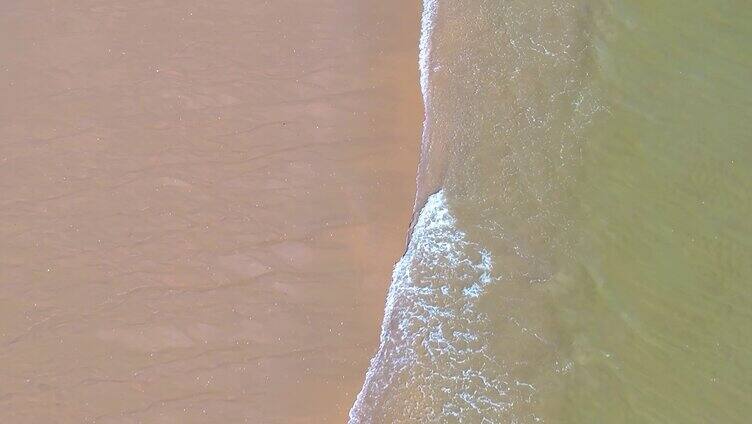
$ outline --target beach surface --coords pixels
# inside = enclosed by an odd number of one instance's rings
[[[378,341],[384,298],[393,265],[402,253],[413,208],[415,174],[423,116],[416,63],[420,2],[328,0],[314,2],[238,0],[166,2],[157,0],[53,1],[3,1],[0,12],[0,423],[303,423],[344,422]]]

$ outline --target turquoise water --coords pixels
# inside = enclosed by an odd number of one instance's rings
[[[524,1],[426,0],[424,13],[421,65],[426,115],[417,205],[422,206],[407,253],[395,269],[379,348],[351,414],[351,422],[744,423],[752,413],[752,166],[752,3],[742,1],[538,0]]]

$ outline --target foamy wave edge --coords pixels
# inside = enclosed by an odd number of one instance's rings
[[[349,424],[359,424],[361,407],[364,400],[365,394],[379,366],[380,357],[379,353],[383,350],[389,335],[389,324],[394,311],[394,305],[397,291],[394,283],[400,281],[397,274],[407,272],[405,265],[412,254],[411,248],[415,243],[415,237],[409,243],[406,252],[394,267],[392,281],[385,304],[385,309],[380,338],[379,348],[372,358],[364,379],[363,385],[349,413]],[[422,139],[422,143],[426,142],[428,120],[427,109],[430,100],[429,77],[429,69],[431,46],[431,39],[435,23],[435,19],[438,0],[423,0],[422,7],[418,62],[420,77],[420,84],[424,108],[424,117]],[[440,191],[431,196],[421,210],[419,215],[423,215],[432,208],[445,207],[442,191]],[[418,200],[416,195],[414,207],[416,210]]]
[[[422,242],[422,238],[430,225],[443,224],[454,227],[453,218],[449,215],[443,191],[440,191],[430,196],[422,210],[415,229],[415,233],[410,242],[406,252],[393,268],[392,281],[386,299],[379,346],[371,361],[365,376],[364,383],[349,413],[349,424],[360,424],[364,422],[363,405],[367,396],[367,391],[370,386],[371,388],[377,373],[382,369],[382,360],[386,351],[397,312],[395,305],[404,291],[403,289],[407,282],[411,282],[409,267],[418,245]],[[430,222],[438,217],[441,223]]]

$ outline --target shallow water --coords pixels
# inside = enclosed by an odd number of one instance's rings
[[[416,207],[421,208],[407,253],[395,269],[379,348],[351,414],[351,422],[458,422],[669,423],[744,422],[752,411],[752,315],[750,311],[752,180],[752,73],[752,7],[744,2],[572,0],[488,1],[425,1],[420,62],[426,114]]]

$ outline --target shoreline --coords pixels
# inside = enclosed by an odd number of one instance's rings
[[[423,114],[416,63],[421,2],[353,2],[330,0],[317,6],[228,0],[210,4],[195,1],[171,8],[151,0],[137,5],[112,0],[92,7],[49,9],[42,1],[10,6],[0,29],[4,70],[0,108],[0,156],[7,165],[0,170],[3,191],[0,256],[0,352],[6,364],[0,398],[5,398],[0,420],[11,422],[233,422],[312,423],[345,421],[376,348],[392,267],[405,247],[405,229],[412,213]]]

